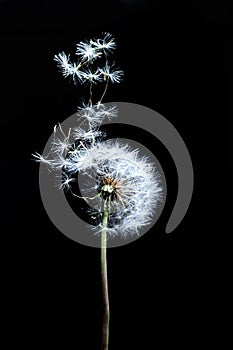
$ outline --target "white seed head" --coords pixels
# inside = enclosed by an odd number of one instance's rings
[[[74,163],[76,170],[80,176],[88,174],[89,180],[87,184],[82,190],[84,197],[92,190],[92,194],[97,194],[97,187],[102,194],[102,197],[96,197],[92,204],[101,217],[102,213],[100,202],[101,198],[105,200],[108,207],[109,217],[108,233],[112,235],[121,235],[124,237],[140,233],[140,229],[151,222],[156,208],[162,197],[162,188],[160,185],[159,175],[152,163],[145,157],[140,157],[139,150],[132,150],[127,144],[123,144],[116,141],[108,141],[98,143],[85,149],[80,158],[80,153],[74,153],[69,161]],[[94,229],[98,232],[101,231],[102,223]]]

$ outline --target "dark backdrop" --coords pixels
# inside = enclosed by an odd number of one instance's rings
[[[49,220],[41,202],[38,185],[38,166],[31,161],[31,152],[41,151],[55,124],[74,113],[84,90],[69,84],[58,72],[52,57],[60,51],[73,52],[77,42],[98,35],[103,31],[109,31],[117,40],[116,60],[125,72],[125,78],[122,84],[110,88],[104,101],[121,101],[137,103],[152,108],[168,119],[178,130],[190,151],[195,173],[195,185],[192,203],[183,221],[173,233],[166,235],[164,231],[169,214],[169,206],[153,229],[134,243],[108,251],[111,312],[110,349],[167,349],[178,347],[199,349],[216,345],[217,338],[226,343],[231,327],[226,320],[229,308],[230,284],[232,277],[232,242],[226,225],[227,161],[228,117],[232,111],[232,58],[231,9],[227,2],[221,0],[215,5],[210,1],[95,1],[25,1],[0,1],[1,93],[1,121],[2,153],[1,157],[2,193],[2,238],[8,238],[2,246],[4,306],[6,310],[3,321],[8,347],[14,342],[26,349],[32,349],[36,346],[56,348],[59,344],[65,349],[100,349],[101,322],[102,318],[99,250],[80,245],[70,240],[57,230]],[[172,192],[172,176],[168,174]],[[169,160],[165,159],[160,163],[165,166]]]

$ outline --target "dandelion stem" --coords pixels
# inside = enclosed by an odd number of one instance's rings
[[[101,273],[102,281],[103,303],[103,312],[104,310],[103,318],[102,339],[102,350],[108,350],[109,334],[109,323],[110,315],[109,304],[108,287],[107,266],[107,259],[106,232],[108,216],[108,211],[105,210],[103,213],[102,223],[101,242]]]

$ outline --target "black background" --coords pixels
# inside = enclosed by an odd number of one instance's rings
[[[136,103],[152,108],[168,119],[180,133],[190,151],[195,173],[195,185],[193,199],[185,217],[177,229],[167,236],[164,231],[169,215],[169,206],[152,230],[135,242],[108,252],[109,270],[109,286],[111,309],[110,349],[166,349],[177,346],[188,349],[212,348],[220,338],[222,347],[227,342],[231,327],[227,320],[232,272],[232,241],[226,225],[227,218],[226,197],[227,187],[228,117],[232,111],[232,62],[231,5],[226,1],[220,1],[215,5],[210,1],[95,1],[0,1],[1,93],[1,129],[2,145],[1,164],[3,208],[2,239],[7,237],[7,243],[2,245],[2,289],[4,293],[3,304],[6,310],[3,314],[4,332],[9,347],[14,342],[19,346],[32,349],[36,346],[56,348],[59,344],[66,349],[100,349],[102,318],[99,250],[80,245],[68,239],[53,226],[43,208],[38,187],[38,166],[30,160],[34,150],[41,152],[55,125],[75,112],[81,96],[86,93],[83,88],[73,86],[58,73],[53,57],[60,51],[74,52],[76,42],[98,36],[103,30],[112,33],[119,45],[115,57],[125,74],[125,80],[119,85],[112,85],[104,101],[120,101]],[[172,192],[172,177],[167,174]],[[164,159],[165,169],[168,160]]]

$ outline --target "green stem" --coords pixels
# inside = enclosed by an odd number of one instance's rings
[[[106,232],[108,217],[108,212],[104,210],[102,221],[101,243],[101,273],[102,281],[103,303],[103,307],[104,311],[103,318],[102,339],[102,350],[108,350],[109,334],[109,325],[110,313],[109,306],[108,287],[107,266],[107,246],[106,242],[107,242]]]

